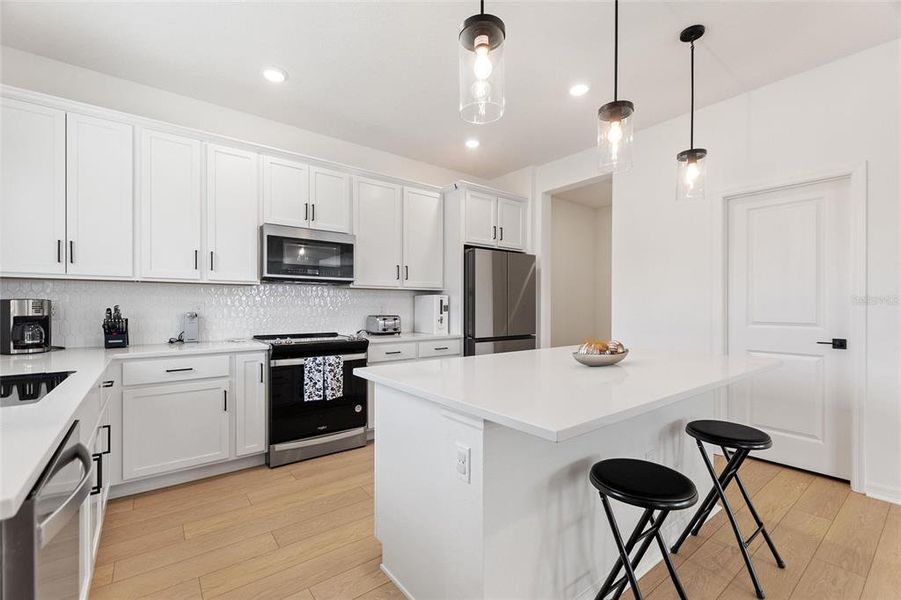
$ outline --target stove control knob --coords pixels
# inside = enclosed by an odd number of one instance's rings
[[[360,413],[362,410],[362,406],[358,404],[359,405],[356,405],[354,410],[355,410],[356,413]]]

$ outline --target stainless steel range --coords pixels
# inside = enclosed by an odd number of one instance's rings
[[[367,365],[368,340],[334,333],[309,333],[302,334],[258,335],[254,339],[270,344],[269,362],[270,370],[268,426],[269,446],[266,463],[272,467],[366,445],[367,388],[366,381],[353,375],[353,369]]]

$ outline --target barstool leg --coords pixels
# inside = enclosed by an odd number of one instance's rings
[[[653,511],[652,509],[646,509],[629,538],[625,547],[627,554],[633,550],[639,536],[651,519]],[[617,578],[622,567],[623,558],[619,557],[596,597],[598,599],[602,598],[608,594],[612,589],[612,585]],[[603,498],[603,494],[599,495]]]
[[[763,536],[779,568],[785,568],[785,563],[779,554],[762,520],[754,507],[739,475],[736,474],[735,478],[745,502],[758,528],[758,530]],[[726,456],[729,457],[728,451],[724,448],[722,448]],[[747,541],[750,543],[756,533]]]
[[[765,594],[760,584],[755,570],[744,540],[733,512],[715,471],[713,466],[704,450],[702,441],[698,440],[697,442],[707,469],[713,479],[715,488],[724,508],[734,533],[748,571],[755,589],[757,597],[762,600],[765,598]],[[735,455],[740,457],[741,451],[737,451]]]
[[[669,557],[669,553],[667,549],[664,541],[659,531],[664,519],[668,513],[667,511],[661,513],[660,520],[654,535],[659,547],[665,564],[678,595],[681,600],[687,600],[687,596],[682,586],[675,569]]]
[[[635,600],[643,600],[643,597],[638,586],[636,577],[627,553],[611,507],[606,496],[601,494],[602,503],[613,533],[614,539],[621,557],[622,566],[626,572],[626,576],[631,586]]]
[[[631,562],[633,571],[637,568],[649,547],[654,537],[658,532],[667,513],[662,510],[659,514],[659,519],[656,523],[652,515],[648,520],[651,527],[641,533],[644,537],[642,543]],[[624,591],[627,582],[624,579],[616,588],[614,595],[609,600],[618,600]],[[652,513],[654,511],[647,509]],[[639,531],[636,528],[636,533]]]

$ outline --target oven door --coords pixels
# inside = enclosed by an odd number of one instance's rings
[[[269,443],[270,447],[306,439],[340,432],[366,426],[367,412],[367,381],[353,375],[353,368],[366,367],[366,354],[343,356],[343,396],[332,400],[304,401],[304,358],[273,360],[270,364],[270,378]]]
[[[262,229],[262,270],[264,279],[286,279],[307,280],[336,283],[349,283],[353,281],[354,273],[353,265],[354,245],[354,237],[350,235],[317,231],[308,229],[269,225],[264,225]]]

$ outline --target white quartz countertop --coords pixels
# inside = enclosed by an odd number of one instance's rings
[[[0,520],[13,516],[28,494],[73,421],[83,401],[102,376],[111,362],[119,359],[152,358],[181,355],[226,353],[268,350],[268,345],[253,341],[243,340],[231,342],[216,342],[189,344],[168,344],[137,346],[119,349],[88,348],[60,350],[40,354],[0,356],[0,375],[69,371],[75,372],[38,402],[19,406],[0,408]]]
[[[571,355],[576,346],[498,354],[379,365],[355,369],[355,375],[421,397],[467,415],[483,419],[555,442],[560,442],[602,427],[749,377],[778,366],[780,361],[749,357],[634,350],[619,365],[591,368],[577,363]]]
[[[463,335],[457,334],[442,334],[440,335],[408,332],[399,334],[389,335],[366,335],[367,338],[371,344],[397,343],[412,342],[419,342],[441,340],[446,340],[461,339]]]

